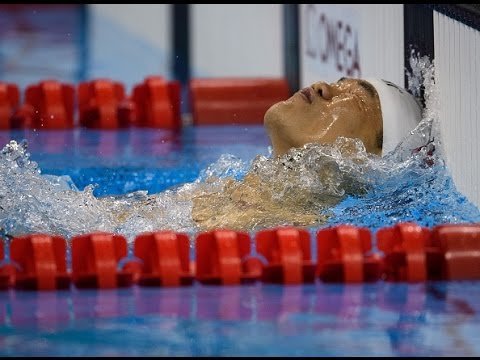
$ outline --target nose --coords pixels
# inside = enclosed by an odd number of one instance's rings
[[[324,82],[317,82],[312,85],[312,87],[316,94],[320,95],[320,96],[326,100],[328,100],[332,99],[333,95],[332,87],[328,84]]]

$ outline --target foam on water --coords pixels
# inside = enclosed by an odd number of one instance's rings
[[[248,231],[279,225],[307,226],[313,229],[336,224],[349,223],[376,228],[393,224],[399,221],[415,221],[428,227],[441,223],[478,222],[480,218],[479,210],[457,191],[443,159],[441,136],[438,126],[438,99],[434,78],[434,66],[428,59],[411,56],[412,72],[409,76],[409,90],[417,95],[423,87],[425,102],[424,119],[394,151],[382,157],[367,153],[362,143],[354,139],[340,138],[332,145],[308,144],[302,148],[294,149],[279,159],[258,154],[249,164],[227,153],[201,172],[197,180],[156,194],[141,191],[119,196],[95,197],[93,184],[80,191],[67,176],[42,175],[36,162],[30,160],[27,143],[11,141],[3,148],[0,157],[0,225],[5,236],[39,232],[62,235],[68,239],[74,235],[97,231],[122,233],[131,241],[137,233],[165,229],[193,233],[210,228],[227,227]]]

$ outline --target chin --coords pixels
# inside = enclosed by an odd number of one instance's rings
[[[277,104],[274,104],[267,110],[264,116],[264,125],[266,128],[268,132],[269,132],[274,129],[278,126],[279,118],[277,110]]]
[[[283,118],[285,117],[287,108],[285,107],[284,102],[278,102],[269,107],[264,116],[264,123],[266,126],[277,127],[285,120]]]

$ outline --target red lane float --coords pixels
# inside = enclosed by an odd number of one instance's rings
[[[282,78],[196,78],[189,81],[190,101],[190,106],[194,125],[254,124],[262,124],[265,113],[269,107],[278,102],[285,100],[290,96],[290,92],[287,80]]]
[[[51,130],[52,129],[71,129],[74,125],[74,111],[75,89],[72,84],[64,83],[54,80],[45,80],[35,84],[29,85],[25,91],[25,99],[24,103],[19,109],[14,116],[15,127],[22,127]]]
[[[380,257],[376,254],[369,254],[372,248],[370,229],[348,225],[340,225],[330,228],[317,231],[317,275],[323,282],[340,282],[353,283],[370,282],[378,280],[381,276],[381,263]]]
[[[146,127],[170,129],[178,129],[181,125],[177,107],[179,103],[174,105],[170,97],[179,96],[179,91],[175,88],[180,84],[171,83],[167,82],[162,76],[149,76],[141,83],[134,86],[132,94],[132,99],[136,107],[136,114],[135,125],[141,127]]]
[[[250,256],[251,240],[249,234],[245,232],[241,232],[225,229],[220,229],[201,233],[196,236],[195,243],[195,264],[196,280],[203,284],[224,285],[230,285],[254,282],[260,278],[261,274],[261,267],[260,260]]]
[[[134,239],[134,258],[128,258],[128,245],[124,236],[107,233],[95,233],[73,237],[71,241],[71,272],[67,272],[66,255],[66,241],[62,237],[42,234],[14,237],[10,242],[10,259],[6,261],[5,241],[0,241],[0,290],[14,287],[18,289],[49,290],[68,288],[72,282],[77,288],[113,288],[133,285],[137,283],[142,286],[171,286],[190,285],[196,280],[202,284],[233,285],[258,281],[287,284],[313,283],[317,277],[326,283],[337,282],[354,283],[369,282],[378,280],[415,282],[435,280],[480,280],[480,224],[447,224],[435,226],[431,230],[413,223],[400,223],[391,227],[381,228],[377,233],[377,247],[383,255],[372,252],[372,235],[369,229],[350,225],[342,225],[320,230],[316,233],[317,247],[317,264],[311,261],[310,234],[307,230],[293,227],[281,227],[258,231],[254,237],[258,256],[251,254],[251,241],[249,233],[223,229],[219,229],[197,234],[195,241],[195,260],[190,259],[190,242],[187,235],[170,231],[161,231],[141,234]]]
[[[387,281],[398,281],[417,282],[426,281],[428,278],[427,252],[429,252],[428,246],[430,235],[430,230],[413,223],[399,223],[392,227],[383,228],[378,231],[376,236],[377,240],[377,247],[385,254],[383,259],[384,267],[384,276]]]
[[[108,79],[97,79],[95,80],[80,82],[78,85],[78,100],[79,122],[80,126],[99,129],[115,129],[129,127],[135,120],[135,105],[126,97],[124,84]]]
[[[65,239],[59,236],[54,236],[42,234],[36,234],[27,236],[13,238],[10,245],[10,257],[15,267],[14,283],[16,288],[31,290],[46,290],[65,289],[70,287],[70,276],[67,272],[66,259],[66,243]]]
[[[438,225],[432,228],[431,245],[433,252],[436,252],[435,258],[440,260],[435,261],[431,261],[430,272],[437,275],[438,279],[451,281],[458,280],[476,280],[480,279],[480,224],[448,224],[443,225]]]
[[[262,280],[263,282],[290,284],[311,283],[315,281],[315,266],[311,260],[310,234],[306,230],[289,227],[284,227],[259,231],[256,235],[256,251],[265,258],[267,263],[263,265]]]
[[[134,272],[119,269],[120,261],[126,257],[128,253],[128,248],[126,238],[118,234],[102,233],[92,233],[94,234],[79,235],[72,238],[71,243],[72,267],[72,281],[77,288],[111,288],[131,286],[134,282]]]
[[[138,284],[144,286],[169,286],[190,285],[193,283],[194,275],[190,268],[190,263],[189,254],[190,250],[189,239],[186,234],[178,233],[171,231],[159,231],[159,232],[140,234],[135,238],[134,247],[134,254],[141,262],[141,271],[138,278]]]
[[[19,105],[20,94],[18,86],[16,84],[4,82],[0,82],[0,130],[6,130],[15,127],[12,122],[12,118],[17,109]]]

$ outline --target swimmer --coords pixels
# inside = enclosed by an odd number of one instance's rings
[[[304,147],[309,144],[332,144],[340,138],[352,138],[361,140],[367,153],[383,156],[394,150],[401,140],[416,127],[422,118],[422,108],[418,101],[404,89],[390,82],[376,79],[364,79],[342,78],[335,83],[317,82],[300,90],[288,99],[275,104],[266,111],[264,118],[264,125],[272,144],[273,156],[287,166],[296,160],[289,155],[292,149]],[[333,206],[343,199],[344,194],[313,193],[295,185],[285,189],[289,174],[284,173],[281,181],[271,176],[263,176],[251,169],[242,181],[227,179],[222,190],[193,197],[194,204],[192,214],[194,221],[204,230],[222,227],[237,229],[252,229],[281,225],[308,226],[317,225],[326,221],[325,216],[319,215],[324,208]],[[339,173],[338,165],[325,159],[325,164],[318,167],[318,178],[320,182],[327,183]],[[361,184],[356,184],[346,174],[342,188],[362,192]],[[301,174],[291,175],[301,182]]]

